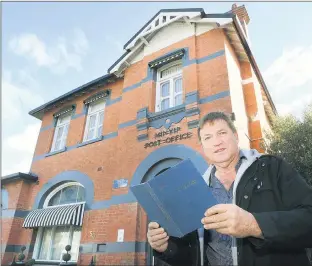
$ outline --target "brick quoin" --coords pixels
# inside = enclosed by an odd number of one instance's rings
[[[222,92],[230,91],[230,84],[226,54],[222,54],[209,60],[199,60],[223,51],[226,44],[239,69],[242,81],[252,77],[252,66],[250,62],[240,60],[225,31],[219,27],[195,36],[190,36],[145,55],[140,61],[130,64],[119,77],[115,77],[113,82],[92,86],[79,95],[72,95],[71,99],[45,111],[41,120],[41,128],[35,149],[30,171],[38,176],[39,182],[16,181],[3,185],[9,195],[9,210],[32,211],[36,197],[50,185],[56,177],[69,171],[77,171],[87,176],[93,183],[92,202],[84,214],[80,245],[108,244],[117,242],[118,229],[124,229],[124,244],[148,241],[146,237],[148,218],[145,212],[137,203],[125,200],[129,195],[129,188],[134,174],[142,162],[151,154],[162,147],[180,144],[192,149],[204,157],[203,151],[197,136],[197,128],[188,128],[188,123],[199,119],[208,112],[221,111],[232,114],[231,95],[217,98],[210,98]],[[192,103],[185,108],[198,107],[201,113],[188,117],[183,117],[179,122],[171,124],[170,129],[180,127],[180,134],[189,133],[192,137],[174,142],[146,148],[146,144],[156,141],[155,134],[167,130],[164,125],[159,128],[150,127],[139,131],[136,125],[147,119],[137,120],[139,110],[146,107],[149,113],[155,113],[155,106],[157,81],[153,80],[145,80],[148,72],[148,63],[179,48],[188,48],[188,60],[194,63],[183,66],[182,74],[183,80],[183,96],[184,102],[188,93],[197,92],[200,103]],[[83,140],[87,115],[83,113],[85,109],[84,100],[101,90],[111,90],[109,98],[113,103],[105,107],[102,135],[104,139],[81,147],[77,147]],[[93,255],[96,260],[96,265],[147,265],[147,252],[126,252],[120,249],[120,252],[80,252],[77,265],[88,265]],[[36,230],[22,228],[24,218],[14,217],[2,217],[1,221],[3,245],[24,245],[35,244]],[[252,82],[241,86],[244,97],[243,103],[248,119],[248,131],[251,147],[261,150],[260,143],[263,135],[260,121],[253,119],[259,108],[257,104],[255,87]],[[75,104],[75,116],[80,116],[71,120],[66,142],[67,151],[50,156],[45,156],[50,152],[55,129],[53,115],[62,108]],[[1,262],[6,265],[11,262],[14,254],[7,252],[2,255]],[[128,181],[127,187],[113,188],[114,181],[124,179]],[[139,142],[138,135],[148,134],[148,139]],[[104,137],[112,133],[116,135],[110,138]],[[173,137],[175,133],[161,138]],[[86,190],[88,197],[92,191]],[[32,253],[28,251],[27,256],[31,257]]]

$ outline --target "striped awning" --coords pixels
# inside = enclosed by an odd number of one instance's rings
[[[73,204],[53,207],[49,207],[32,211],[27,215],[24,221],[23,226],[25,228],[32,228],[43,227],[58,226],[71,225],[82,226],[82,223],[84,211],[84,203],[80,203],[78,204]]]

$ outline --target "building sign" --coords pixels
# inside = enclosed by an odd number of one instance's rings
[[[155,139],[158,138],[163,137],[167,135],[171,135],[172,134],[177,133],[182,129],[179,127],[174,127],[176,128],[169,129],[165,131],[162,131],[158,133],[155,133]]]
[[[115,189],[125,187],[127,187],[128,183],[128,180],[126,179],[121,179],[117,180],[114,180],[113,183],[113,188]]]
[[[152,141],[144,144],[144,149],[148,148],[162,145],[163,144],[167,144],[190,138],[192,137],[192,132],[180,133],[181,128],[180,127],[176,127],[176,128],[169,129],[165,131],[161,131],[161,132],[155,134],[155,141]],[[179,133],[178,134],[174,135],[175,133]],[[165,136],[170,135],[167,137]],[[172,135],[173,135],[174,136],[169,136]]]

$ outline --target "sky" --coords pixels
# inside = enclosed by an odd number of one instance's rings
[[[206,13],[222,13],[230,10],[233,2],[71,2],[4,2],[2,6],[2,81],[1,85],[2,97],[2,175],[20,172],[29,172],[41,121],[29,115],[29,111],[63,94],[107,73],[108,68],[123,54],[123,46],[141,27],[161,9],[178,8],[203,8]],[[290,113],[300,118],[304,106],[312,102],[312,2],[285,2],[271,3],[237,2],[238,6],[244,4],[250,17],[249,30],[252,51],[280,115]]]

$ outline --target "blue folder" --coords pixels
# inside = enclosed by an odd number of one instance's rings
[[[199,228],[203,227],[201,220],[204,216],[205,211],[209,208],[217,204],[217,202],[212,193],[211,188],[207,185],[202,176],[189,158],[174,166],[163,172],[147,182],[134,186],[130,187],[130,189],[148,216],[148,220],[156,222],[165,229],[169,236],[177,237],[181,237]]]

